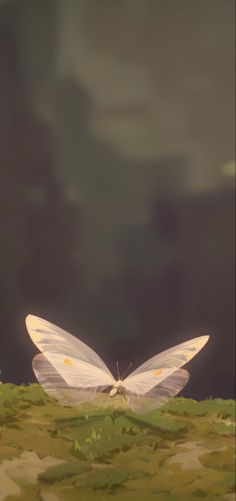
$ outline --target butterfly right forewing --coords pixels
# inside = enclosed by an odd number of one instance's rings
[[[154,387],[161,383],[178,369],[184,365],[189,361],[201,350],[208,340],[210,336],[200,336],[202,337],[192,339],[167,350],[149,359],[129,375],[123,382],[126,389],[132,393],[136,394],[143,395],[150,391]]]
[[[187,383],[189,379],[189,372],[184,369],[179,369],[173,373],[156,386],[144,394],[140,394],[129,392],[131,391],[126,390],[126,395],[128,407],[134,411],[143,414],[152,410],[158,408],[162,406],[169,400],[180,392]]]

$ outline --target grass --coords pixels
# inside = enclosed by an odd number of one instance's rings
[[[146,499],[193,501],[204,498],[208,500],[233,500],[235,480],[234,475],[234,462],[235,404],[234,400],[210,399],[199,402],[190,399],[176,398],[167,403],[164,407],[143,416],[128,411],[94,408],[88,405],[75,408],[62,406],[47,396],[38,384],[19,386],[8,384],[0,384],[0,499],[11,501],[20,499],[29,500],[39,499],[60,500],[135,501]]]

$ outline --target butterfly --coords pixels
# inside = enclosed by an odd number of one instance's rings
[[[96,405],[104,407],[110,406],[119,407],[121,402],[123,407],[141,414],[148,412],[163,405],[170,399],[179,393],[189,380],[189,372],[181,367],[189,361],[201,350],[208,340],[209,336],[202,336],[189,340],[156,355],[145,362],[124,379],[119,376],[119,368],[117,381],[99,355],[82,341],[48,321],[33,315],[27,315],[26,320],[26,326],[30,337],[41,353],[34,357],[32,363],[33,370],[38,381],[49,395],[55,398],[64,405],[79,405],[84,402],[91,402]]]

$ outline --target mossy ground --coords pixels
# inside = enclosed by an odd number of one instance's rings
[[[178,398],[172,400],[162,408],[143,416],[134,413],[110,409],[102,410],[86,405],[78,408],[64,407],[46,395],[39,385],[17,386],[10,384],[0,384],[0,500],[51,501],[61,500],[132,501],[144,500],[194,501],[204,498],[209,501],[233,500],[235,479],[234,435],[235,431],[235,404],[233,400],[210,399],[199,402],[190,399]]]

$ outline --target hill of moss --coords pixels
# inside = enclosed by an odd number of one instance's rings
[[[38,384],[26,386],[17,386],[10,384],[0,384],[0,501],[10,501],[22,499],[26,501],[40,500],[45,501],[69,500],[91,501],[136,501],[140,500],[195,501],[203,498],[209,501],[234,500],[235,468],[234,450],[235,424],[235,404],[234,400],[211,399],[199,402],[190,399],[178,398],[173,399],[162,408],[143,416],[134,413],[111,409],[99,409],[86,405],[77,408],[64,407],[46,395]]]

